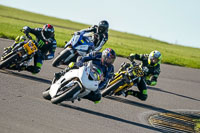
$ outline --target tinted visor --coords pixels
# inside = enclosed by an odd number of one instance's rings
[[[47,39],[53,37],[54,33],[54,28],[53,27],[49,28],[47,27],[45,28],[44,29],[44,35]]]
[[[115,59],[111,58],[106,58],[105,62],[107,63],[105,64],[113,64]]]
[[[155,64],[159,62],[159,59],[152,56],[150,56],[150,59],[153,64]]]
[[[53,37],[54,33],[52,32],[46,31],[48,32],[44,31],[44,35],[47,39]]]
[[[99,26],[99,32],[101,33],[105,32],[105,29],[107,29],[103,26]]]

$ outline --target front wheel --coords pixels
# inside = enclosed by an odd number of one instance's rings
[[[52,64],[52,66],[56,67],[60,65],[62,61],[64,61],[69,55],[70,57],[71,51],[70,53],[69,49],[64,49],[54,60]]]
[[[51,97],[49,93],[50,87],[46,89],[42,94],[44,99],[49,100],[51,100]]]
[[[124,81],[122,80],[117,81],[115,84],[114,84],[105,89],[101,92],[102,96],[104,97],[108,95],[112,95],[115,90],[119,88],[118,87],[124,84]]]
[[[6,59],[1,61],[0,64],[0,69],[4,68],[8,68],[11,64],[12,65],[13,62],[18,58],[18,54],[14,54],[12,55]]]
[[[51,98],[51,102],[54,104],[57,104],[67,99],[71,99],[73,96],[75,94],[81,90],[81,86],[80,88],[79,84],[75,83],[77,84],[73,84],[75,85],[73,86],[69,89],[65,89],[67,90],[63,92],[59,92],[62,91],[62,88],[60,89],[58,93],[62,93],[55,96],[56,97]]]

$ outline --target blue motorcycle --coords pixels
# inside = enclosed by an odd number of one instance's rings
[[[60,65],[67,65],[71,62],[76,62],[77,58],[80,56],[84,56],[94,50],[94,42],[93,44],[91,36],[86,36],[88,35],[83,32],[77,32],[73,34],[73,36],[69,42],[65,44],[65,49],[59,53],[59,54],[54,60],[52,64],[55,68],[56,67]]]

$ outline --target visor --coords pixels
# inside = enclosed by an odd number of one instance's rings
[[[99,28],[99,32],[101,32],[101,33],[105,31],[105,27],[101,26]]]
[[[112,58],[108,58],[104,61],[108,64],[113,64],[114,63],[114,59]]]
[[[53,34],[54,30],[53,28],[50,29],[49,27],[46,31],[48,32],[52,32]]]
[[[159,59],[152,56],[150,56],[150,59],[153,64],[155,64],[159,62]]]

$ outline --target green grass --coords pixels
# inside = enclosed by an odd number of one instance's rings
[[[159,50],[162,54],[162,63],[177,65],[187,67],[196,68],[200,69],[200,49],[198,48],[185,47],[164,42],[150,38],[145,37],[118,31],[109,30],[109,41],[105,44],[103,48],[109,47],[115,50],[118,56],[127,56],[131,53],[149,53],[153,50]],[[67,20],[42,15],[12,8],[6,7],[0,5],[0,37],[5,38],[14,39],[17,35],[22,34],[20,30],[24,26],[29,26],[33,28],[36,27],[41,27],[47,23],[52,24],[55,28],[55,37],[57,41],[59,47],[64,47],[64,41],[69,41],[71,37],[71,33],[81,29],[87,28],[90,26],[88,25],[74,22]]]

